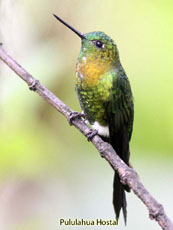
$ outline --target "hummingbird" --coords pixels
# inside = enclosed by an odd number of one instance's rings
[[[81,47],[76,66],[75,88],[81,108],[85,116],[85,118],[90,124],[93,129],[93,133],[90,133],[90,138],[97,134],[105,141],[111,144],[114,149],[121,159],[130,167],[129,161],[130,153],[129,144],[132,134],[134,115],[134,107],[132,91],[128,78],[121,64],[117,47],[117,44],[106,33],[98,31],[83,34],[64,21],[56,15],[54,15],[56,19],[66,26],[80,37],[81,41]],[[119,175],[116,171],[114,174],[113,187],[113,205],[117,222],[119,218],[121,209],[123,213],[125,223],[126,225],[127,213],[127,205],[125,192],[130,192],[130,189],[128,185],[123,185],[120,181]]]

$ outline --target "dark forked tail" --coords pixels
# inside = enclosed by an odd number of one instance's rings
[[[125,223],[126,225],[127,219],[127,212],[126,208],[127,206],[126,197],[123,184],[120,181],[118,174],[115,172],[114,176],[113,187],[113,204],[116,216],[117,223],[119,218],[121,207],[122,209]]]
[[[117,132],[110,132],[110,137],[105,137],[101,136],[104,141],[108,142],[112,145],[116,152],[124,162],[128,165],[129,165],[129,154],[130,156],[129,147],[129,138],[128,133],[126,127],[123,127],[122,129]],[[125,223],[126,225],[127,219],[127,205],[125,191],[130,192],[130,189],[128,185],[123,185],[120,181],[119,175],[118,175],[116,171],[114,174],[113,189],[113,204],[116,216],[116,220],[118,221],[120,214],[121,209],[122,209]]]
[[[116,171],[114,175],[113,188],[113,204],[116,216],[116,220],[120,219],[119,218],[121,209],[122,209],[125,223],[126,225],[127,219],[127,205],[125,191],[130,192],[130,189],[128,185],[123,185],[120,181],[119,175],[118,175]],[[125,126],[122,129],[117,132],[114,132],[112,136],[111,134],[110,141],[111,143],[116,152],[124,162],[128,165],[129,165],[129,140],[128,133]]]

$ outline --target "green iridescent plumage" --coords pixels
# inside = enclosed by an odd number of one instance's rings
[[[110,102],[112,102],[112,106],[109,112],[115,114],[115,121],[117,127],[124,121],[130,120],[129,125],[129,136],[131,136],[133,120],[133,100],[130,85],[125,73],[120,63],[119,58],[118,51],[115,42],[108,36],[102,32],[92,32],[85,35],[87,40],[82,40],[82,45],[78,60],[77,66],[76,81],[76,89],[81,106],[85,113],[87,118],[91,124],[97,121],[102,125],[105,126],[109,124],[107,113],[108,103],[110,108]],[[96,41],[100,41],[104,44],[104,48],[99,48],[95,45]],[[100,68],[102,71],[98,72]]]
[[[77,65],[76,82],[76,89],[81,107],[90,123],[96,127],[95,124],[99,124],[102,129],[107,128],[109,131],[105,133],[99,132],[100,128],[97,132],[101,135],[103,139],[111,143],[119,156],[129,165],[129,142],[131,137],[133,122],[133,117],[134,113],[133,108],[133,98],[129,81],[121,65],[117,48],[115,42],[103,32],[93,32],[85,35],[86,39],[82,39],[82,45]],[[114,181],[113,203],[117,220],[122,207],[125,223],[127,214],[126,209],[126,199],[124,190],[130,191],[129,186],[124,186],[120,183],[119,176],[115,172]]]
[[[129,148],[129,142],[131,138],[133,123],[134,110],[133,105],[133,98],[129,81],[119,59],[119,56],[116,44],[110,37],[103,32],[93,32],[85,34],[80,33],[58,17],[54,16],[73,31],[81,38],[82,42],[81,50],[78,59],[76,70],[76,82],[75,86],[81,107],[85,114],[86,118],[94,128],[98,129],[98,133],[103,139],[111,144],[121,159],[125,161],[128,166],[129,164],[129,157],[130,153]],[[117,220],[118,220],[121,208],[123,212],[125,223],[127,215],[125,191],[130,191],[129,186],[121,184],[117,173],[115,172],[113,187],[113,204]]]
[[[77,79],[76,90],[77,92],[81,107],[85,114],[89,122],[92,124],[96,121],[98,121],[101,125],[105,126],[109,123],[108,122],[106,114],[106,109],[104,105],[110,96],[110,92],[112,88],[113,74],[109,73],[106,73],[103,79],[101,79],[97,85],[90,87],[82,87],[83,83],[82,84],[83,79]],[[77,73],[77,78],[80,74]]]

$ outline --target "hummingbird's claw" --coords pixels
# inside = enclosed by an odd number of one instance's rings
[[[85,114],[84,113],[76,112],[74,112],[74,111],[70,113],[68,121],[70,125],[73,125],[73,120],[76,118],[84,118],[85,120]]]
[[[88,141],[91,141],[92,140],[94,136],[98,135],[98,131],[94,129],[95,130],[91,129],[90,130],[85,136],[87,137]]]

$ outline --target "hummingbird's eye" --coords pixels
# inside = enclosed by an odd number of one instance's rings
[[[100,41],[96,41],[95,43],[98,48],[104,48],[104,43],[103,43]]]

